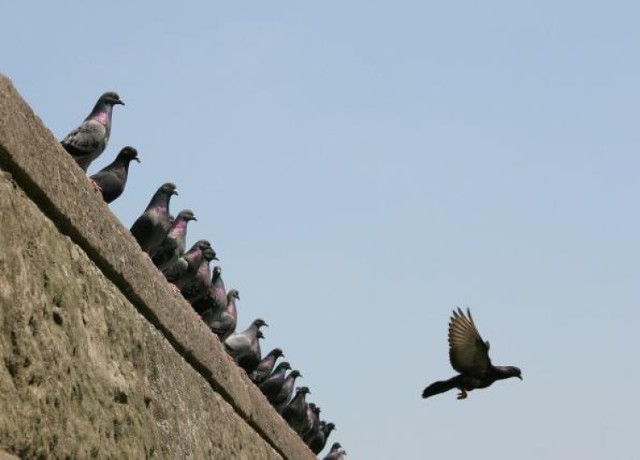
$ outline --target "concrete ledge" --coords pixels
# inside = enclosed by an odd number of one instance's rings
[[[146,320],[159,330],[172,346],[251,427],[285,458],[294,459],[316,458],[312,453],[272,408],[260,392],[226,354],[218,340],[203,323],[197,320],[189,304],[169,288],[168,284],[133,238],[91,187],[84,173],[61,147],[57,140],[19,95],[8,78],[0,74],[0,168],[10,173],[14,181],[62,233],[80,247],[110,281],[115,285]]]

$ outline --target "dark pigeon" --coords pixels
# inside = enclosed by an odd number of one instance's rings
[[[169,203],[172,196],[179,194],[174,183],[165,183],[156,191],[144,212],[134,223],[130,231],[141,247],[143,251],[149,254],[156,250],[162,243],[166,237],[171,227],[171,219],[169,211]]]
[[[276,362],[279,357],[284,357],[283,351],[279,348],[275,348],[268,353],[260,362],[254,371],[250,375],[249,377],[252,382],[257,385],[261,384],[271,373],[273,371]]]
[[[119,197],[123,193],[128,177],[128,171],[130,162],[134,160],[140,162],[135,148],[127,146],[120,151],[115,160],[97,173],[89,177],[95,183],[102,195],[105,202],[110,203]]]
[[[259,388],[272,405],[274,405],[276,398],[280,395],[286,379],[285,377],[286,371],[290,369],[290,364],[284,360],[278,364],[272,374],[267,377],[259,386]]]
[[[198,314],[203,315],[205,311],[210,310],[215,311],[224,309],[227,305],[227,295],[224,283],[221,276],[221,266],[215,266],[212,272],[211,280],[209,284],[208,293],[201,298],[192,303],[193,308]]]
[[[277,412],[282,414],[283,411],[290,401],[294,390],[295,382],[298,377],[302,377],[302,375],[299,371],[294,369],[286,378],[284,383],[280,391],[271,401],[275,408]]]
[[[322,459],[325,460],[344,460],[344,459],[346,455],[346,451],[344,450],[339,442],[337,442],[332,445],[330,452]]]
[[[320,432],[320,421],[319,416],[321,411],[319,407],[313,403],[307,403],[307,416],[308,428],[302,435],[304,442],[308,445],[312,437]]]
[[[189,221],[197,220],[193,212],[187,209],[180,212],[173,222],[169,231],[161,244],[151,254],[152,260],[157,267],[162,271],[166,270],[169,267],[185,253],[187,226]]]
[[[319,454],[323,450],[330,435],[331,431],[335,429],[335,424],[331,423],[332,422],[327,423],[324,421],[320,421],[320,434],[312,439],[309,440],[308,444],[310,448],[315,454]]]
[[[486,388],[498,380],[515,377],[522,380],[520,368],[510,366],[493,366],[488,354],[489,348],[489,342],[484,342],[475,325],[469,309],[466,316],[460,308],[453,312],[450,322],[448,335],[450,364],[460,374],[445,381],[437,381],[425,388],[421,396],[425,398],[457,388],[461,391],[456,399],[466,399],[467,392],[479,388]]]
[[[307,386],[296,388],[296,394],[289,404],[283,409],[282,414],[283,417],[291,427],[295,431],[301,436],[309,429],[309,424],[307,416],[307,404],[305,399],[307,394],[310,394],[310,390]]]
[[[210,262],[217,259],[216,252],[210,248],[203,252],[203,258],[195,276],[191,281],[187,283],[180,289],[183,296],[188,302],[192,304],[205,297],[208,293],[211,283],[211,277]]]
[[[227,301],[224,308],[217,309],[211,308],[205,311],[202,315],[202,319],[205,323],[219,338],[223,342],[232,334],[235,332],[237,321],[237,309],[235,301],[240,299],[239,292],[235,289],[231,289],[227,295]]]
[[[231,335],[224,341],[225,349],[238,365],[242,368],[249,374],[257,367],[262,359],[259,339],[264,337],[259,329],[264,326],[268,326],[264,320],[260,319],[256,319],[246,330],[240,333],[236,333]]]
[[[173,284],[179,289],[181,289],[196,277],[200,266],[205,257],[215,258],[215,253],[211,247],[210,243],[206,240],[199,240],[181,257],[168,268],[163,273],[168,281]],[[208,256],[204,254],[208,252]]]
[[[80,167],[86,172],[91,162],[95,160],[106,148],[110,135],[112,120],[112,112],[114,105],[125,105],[116,92],[106,92],[99,98],[90,114],[85,119],[80,126],[69,133],[61,142],[66,151],[72,156]]]

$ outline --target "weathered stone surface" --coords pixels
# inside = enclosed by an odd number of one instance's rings
[[[272,458],[276,454],[295,460],[315,457],[270,406],[241,370],[227,357],[218,341],[194,315],[188,304],[170,290],[167,283],[133,239],[90,186],[84,174],[16,92],[8,79],[0,75],[0,166],[6,173],[1,186],[9,191],[1,206],[0,263],[0,350],[4,364],[0,362],[0,448],[37,457],[40,449],[63,455],[129,458],[158,455],[169,458]],[[39,211],[38,225],[30,232],[14,214]],[[90,449],[106,443],[114,444],[110,454]],[[19,209],[12,204],[14,199],[23,203]],[[14,419],[24,418],[25,424],[15,423]],[[219,431],[229,421],[231,429]],[[207,428],[216,426],[215,436]]]

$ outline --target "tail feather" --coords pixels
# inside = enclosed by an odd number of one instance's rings
[[[457,387],[459,376],[456,376],[452,378],[444,381],[437,381],[428,386],[424,389],[422,394],[422,398],[426,398],[432,396],[445,392]]]

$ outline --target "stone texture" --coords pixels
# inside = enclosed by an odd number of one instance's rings
[[[271,407],[239,368],[227,357],[218,341],[202,323],[196,320],[190,306],[172,290],[134,240],[90,186],[86,176],[22,100],[6,77],[0,76],[0,168],[5,171],[2,187],[10,192],[2,202],[3,229],[0,238],[0,296],[2,303],[0,339],[4,370],[0,372],[1,404],[0,419],[0,448],[38,458],[41,449],[65,456],[134,457],[159,455],[168,458],[271,458],[275,454],[295,460],[315,457]],[[40,212],[37,226],[30,232],[12,213],[20,213],[22,208]],[[115,447],[111,454],[90,449],[111,439]],[[187,376],[200,382],[201,389],[176,385]],[[212,436],[207,427],[221,428],[229,420],[235,420],[228,431]],[[24,205],[18,209],[11,203],[19,196]],[[233,447],[221,457],[210,455]],[[27,425],[33,427],[29,436],[24,435]],[[147,428],[155,423],[162,432]],[[28,423],[13,423],[23,417]],[[78,435],[74,440],[63,433]],[[189,411],[199,414],[189,418]]]

